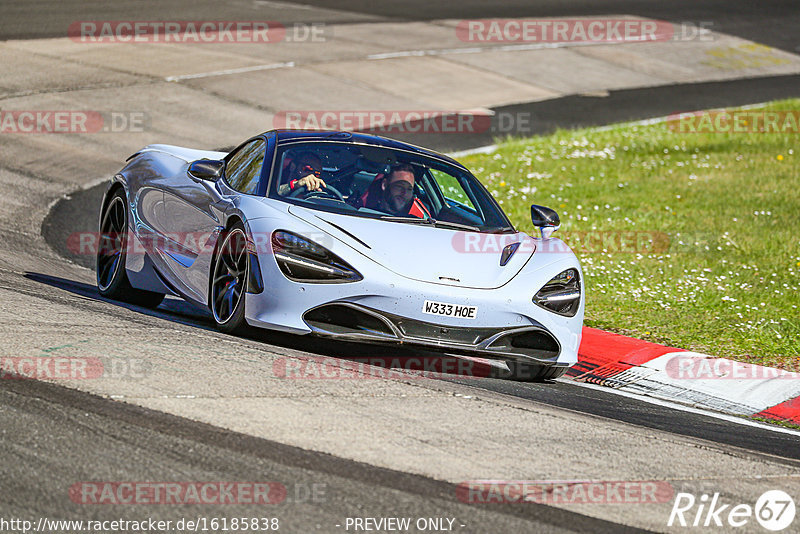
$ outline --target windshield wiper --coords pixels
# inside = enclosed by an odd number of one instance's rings
[[[472,231],[480,231],[480,228],[475,226],[445,221],[438,220],[431,218],[425,218],[425,219],[414,217],[392,216],[383,216],[379,219],[395,222],[402,222],[412,224],[421,224],[444,228],[458,229]]]
[[[485,231],[492,233],[502,233],[513,232],[516,230],[511,226],[496,226],[498,227],[494,227],[486,228]]]
[[[431,219],[435,227],[439,227],[457,229],[473,231],[479,232],[480,228],[476,226],[458,223],[446,221]]]
[[[383,220],[395,222],[403,222],[413,224],[426,224],[430,225],[434,224],[434,220],[429,218],[425,219],[420,218],[411,216],[393,216],[385,215],[380,217],[380,220]]]

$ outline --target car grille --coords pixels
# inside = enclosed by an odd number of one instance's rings
[[[433,344],[497,354],[502,357],[518,354],[536,358],[540,360],[554,361],[560,353],[560,346],[557,340],[545,329],[535,326],[510,328],[496,327],[481,327],[477,328],[445,326],[378,311],[352,303],[340,302],[324,305],[309,311],[304,316],[304,320],[319,333],[399,340],[415,341],[427,344]]]
[[[445,326],[392,315],[384,313],[383,315],[398,328],[404,337],[420,338],[428,340],[444,341],[471,345],[475,345],[497,333],[498,328],[478,328]]]

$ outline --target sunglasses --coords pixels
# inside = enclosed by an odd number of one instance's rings
[[[315,169],[312,165],[307,164],[303,166],[302,166],[300,171],[302,175],[306,176],[304,175],[312,174],[316,177],[320,177],[321,175],[321,170],[319,170]]]

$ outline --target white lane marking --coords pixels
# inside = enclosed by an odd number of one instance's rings
[[[389,59],[403,57],[434,56],[460,54],[471,54],[489,52],[507,52],[552,49],[602,45],[618,45],[641,41],[638,39],[634,40],[605,42],[565,42],[543,43],[531,43],[507,45],[491,45],[485,46],[432,49],[411,50],[381,53],[368,55],[366,59],[373,60]]]
[[[546,43],[531,43],[508,45],[498,45],[478,47],[467,47],[435,49],[410,50],[373,54],[366,56],[366,60],[376,60],[406,57],[415,57],[481,53],[493,51],[508,52],[586,46],[617,44],[625,44],[635,41],[615,41],[613,42],[568,42]],[[275,64],[241,68],[186,75],[170,76],[164,79],[169,82],[174,82],[183,80],[242,73],[263,70],[294,67],[295,62],[288,62]]]
[[[640,387],[651,392],[645,393],[662,398],[669,398],[671,393],[682,389],[694,393],[693,404],[714,409],[718,406],[724,406],[723,411],[752,415],[800,395],[800,374],[731,360],[693,352],[682,351],[663,355],[644,363],[639,367],[654,371],[639,381],[623,385],[623,389],[634,391]]]
[[[608,131],[613,129],[637,126],[644,126],[658,124],[665,122],[669,120],[674,120],[674,116],[670,115],[648,119],[617,123],[605,126],[593,127],[587,127],[593,131]],[[473,154],[491,154],[495,152],[500,145],[492,144],[478,147],[471,149],[450,153],[448,155],[454,158],[462,157]],[[694,110],[697,111],[723,111],[727,109],[736,109],[747,110],[759,108],[769,104],[769,102],[763,102],[742,106],[732,106],[729,108],[715,108],[707,110]],[[541,135],[535,135],[531,137],[541,137]]]
[[[448,153],[447,155],[455,159],[475,154],[490,154],[494,152],[498,147],[498,145],[492,144],[472,149],[464,150],[456,152]]]
[[[409,57],[432,56],[450,54],[461,54],[478,53],[490,50],[495,50],[496,47],[473,47],[469,48],[438,49],[416,50],[412,50],[381,53],[368,55],[366,59],[370,60],[393,59],[391,58]]]
[[[194,79],[218,76],[265,70],[270,70],[284,68],[290,68],[295,66],[295,62],[286,62],[238,68],[201,73],[165,77],[165,81],[169,82],[173,82],[190,79]]]
[[[296,4],[288,2],[277,1],[273,0],[254,0],[253,5],[256,7],[265,7],[283,9],[296,9],[307,10],[316,9],[315,6],[311,6],[306,4]]]
[[[590,128],[595,131],[606,131],[614,129],[635,126],[644,126],[658,124],[675,119],[675,115],[670,115],[653,118],[613,124],[605,126]],[[682,113],[713,112],[716,111],[723,111],[733,109],[747,110],[759,108],[767,105],[771,102],[763,102],[740,106],[732,106],[725,108],[715,108],[700,110],[683,111]]]
[[[755,421],[745,418],[708,411],[676,403],[650,397],[635,394],[589,383],[577,382],[571,379],[559,378],[557,381],[577,386],[613,394],[642,401],[648,403],[672,409],[709,417],[746,426],[755,427],[766,430],[800,437],[800,431]]]

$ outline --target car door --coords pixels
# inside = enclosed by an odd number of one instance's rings
[[[165,251],[166,260],[174,277],[178,289],[198,302],[206,303],[208,288],[208,274],[216,235],[221,225],[221,214],[232,204],[232,196],[223,194],[219,184],[192,180],[187,174],[164,193],[165,225],[172,250]],[[224,174],[225,185],[238,192],[252,195],[257,190],[265,152],[265,139],[257,138],[242,145],[227,158]]]

